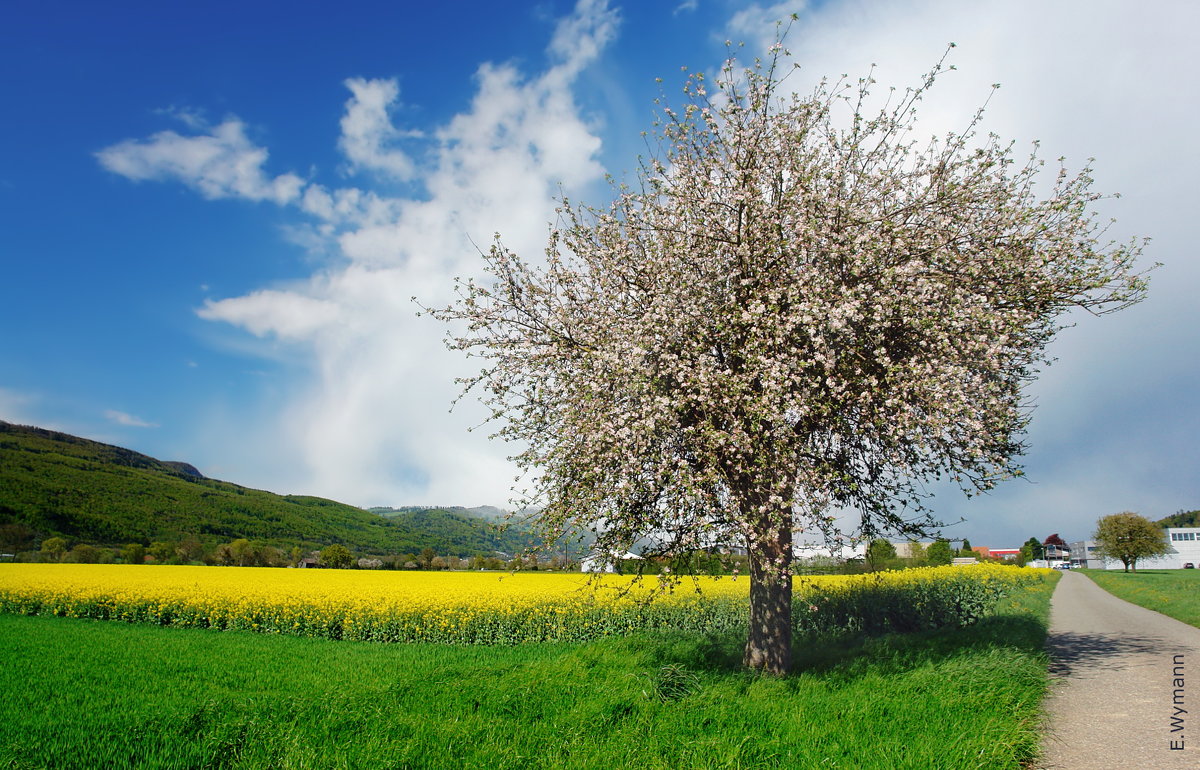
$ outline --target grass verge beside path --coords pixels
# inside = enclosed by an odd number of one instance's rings
[[[1193,626],[1200,627],[1200,570],[1154,570],[1131,573],[1102,570],[1080,570],[1105,590],[1119,598],[1137,605],[1169,616]]]
[[[995,614],[966,629],[862,639],[798,640],[796,675],[781,680],[740,671],[740,637],[675,633],[605,639],[585,644],[549,643],[502,647],[369,644],[56,618],[0,615],[0,767],[221,767],[288,768],[413,767],[868,768],[1019,768],[1029,763],[1038,748],[1039,704],[1046,686],[1045,636],[1053,578],[1006,599]]]

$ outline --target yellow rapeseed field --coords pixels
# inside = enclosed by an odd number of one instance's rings
[[[583,640],[646,629],[727,630],[745,626],[749,582],[746,578],[685,578],[671,590],[645,602],[661,586],[654,576],[638,584],[628,577],[604,576],[592,581],[579,573],[414,572],[66,564],[0,564],[0,611],[98,618],[172,625],[391,642],[500,643],[552,640]],[[1042,579],[1038,571],[983,565],[918,569],[867,575],[796,578],[796,625],[798,630],[907,630],[971,622],[983,614],[995,599],[1022,581]]]

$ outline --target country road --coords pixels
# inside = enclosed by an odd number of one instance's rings
[[[1043,746],[1041,770],[1200,770],[1200,629],[1113,597],[1081,574],[1065,572],[1053,596],[1047,649],[1051,657],[1052,683],[1045,704],[1049,728]]]

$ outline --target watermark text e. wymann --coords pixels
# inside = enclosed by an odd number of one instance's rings
[[[1184,690],[1185,686],[1184,665],[1184,657],[1181,653],[1173,656],[1172,667],[1172,712],[1170,718],[1169,731],[1171,735],[1169,742],[1169,749],[1183,751],[1185,746],[1184,733],[1184,716],[1188,713],[1184,708]]]

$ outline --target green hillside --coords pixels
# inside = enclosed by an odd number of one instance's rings
[[[399,542],[403,544],[396,552],[416,553],[429,544],[436,552],[462,556],[472,554],[490,555],[497,551],[512,554],[522,551],[531,544],[527,533],[516,527],[503,531],[490,522],[460,508],[443,509],[416,507],[400,511],[383,518],[395,529],[403,533]],[[448,544],[440,548],[433,543]]]
[[[1194,511],[1181,511],[1162,519],[1157,522],[1161,527],[1173,527],[1177,528],[1184,527],[1196,527],[1200,526],[1200,510]]]
[[[191,535],[209,544],[242,538],[282,547],[299,546],[310,548],[339,542],[360,553],[391,554],[414,553],[428,547],[441,554],[464,556],[495,551],[517,552],[526,544],[519,532],[498,533],[484,520],[463,513],[417,509],[386,518],[353,506],[315,497],[273,494],[203,477],[194,467],[182,462],[164,462],[134,451],[35,427],[19,426],[0,421],[0,524],[11,548],[16,540],[36,541],[53,536],[95,545],[177,540]]]

